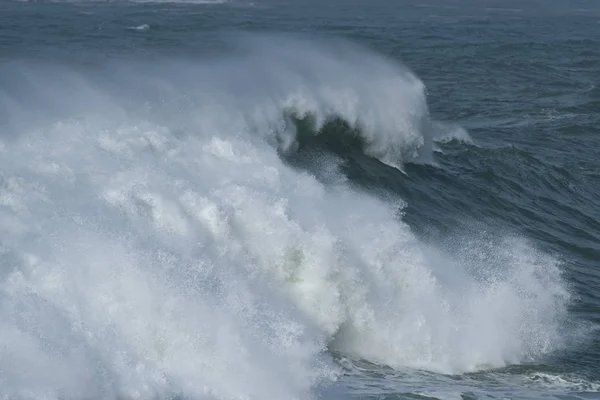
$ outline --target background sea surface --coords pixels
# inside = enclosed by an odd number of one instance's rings
[[[600,4],[596,1],[433,0],[425,2],[394,0],[15,1],[0,0],[0,399],[600,399],[600,36]]]

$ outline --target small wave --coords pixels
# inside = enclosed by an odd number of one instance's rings
[[[175,3],[186,4],[209,5],[214,5],[225,4],[229,3],[229,0],[44,0],[45,2],[52,3],[99,3],[106,2],[113,3],[111,2],[132,3]],[[13,1],[26,2],[35,2],[40,0],[15,0]]]
[[[592,382],[580,377],[566,374],[558,374],[535,372],[526,376],[525,384],[533,384],[541,386],[549,390],[564,390],[583,393],[586,392],[600,392],[600,382]]]
[[[457,141],[469,144],[474,144],[473,140],[466,129],[461,126],[457,124],[451,123],[445,123],[437,121],[432,121],[432,135],[435,142],[445,143],[446,142]]]
[[[129,29],[140,31],[146,31],[150,29],[150,26],[147,24],[143,24],[141,25],[129,27]]]
[[[229,0],[116,0],[119,1],[135,3],[173,3],[186,4],[207,5],[216,5],[225,4],[229,2]],[[103,0],[106,1],[115,1],[113,0]],[[86,1],[84,0],[76,0],[79,1]]]

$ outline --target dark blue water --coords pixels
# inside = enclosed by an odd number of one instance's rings
[[[349,399],[585,399],[600,398],[600,160],[600,5],[593,1],[382,1],[243,0],[170,2],[82,1],[0,1],[0,318],[0,398],[5,399]]]

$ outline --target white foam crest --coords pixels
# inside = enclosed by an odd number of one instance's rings
[[[431,125],[432,136],[434,141],[443,143],[444,142],[449,142],[455,140],[465,143],[473,144],[473,140],[469,134],[466,129],[458,125],[449,123],[433,122]]]
[[[230,2],[227,0],[119,0],[124,2],[143,3],[175,3],[190,4],[211,5],[224,4]],[[80,1],[87,1],[85,0],[77,0]]]
[[[147,31],[150,29],[150,25],[146,24],[143,24],[141,25],[129,27],[129,29],[140,31]]]
[[[111,2],[134,3],[176,3],[185,4],[208,5],[213,5],[224,4],[229,3],[229,0],[43,0],[44,2],[53,3],[94,3]],[[14,1],[24,2],[28,2],[41,1],[39,0],[15,0]]]
[[[334,378],[336,372],[324,351],[326,345],[376,362],[453,373],[516,362],[544,354],[561,345],[560,326],[568,296],[562,285],[556,261],[521,242],[473,245],[470,259],[452,256],[422,244],[397,216],[397,205],[354,191],[341,180],[329,185],[284,163],[272,146],[291,151],[294,135],[282,114],[289,109],[313,114],[320,125],[333,114],[362,126],[372,154],[397,162],[415,150],[425,139],[419,128],[426,113],[421,84],[401,69],[367,53],[337,48],[327,53],[304,42],[284,41],[288,49],[267,42],[244,50],[250,54],[209,64],[167,63],[151,67],[129,64],[111,68],[107,75],[45,69],[44,75],[22,68],[20,97],[7,89],[1,105],[10,109],[14,119],[5,125],[0,152],[0,319],[0,367],[4,392],[18,398],[126,397],[146,399],[178,393],[192,398],[247,399],[276,398],[309,398],[315,386]]]
[[[522,383],[526,385],[532,385],[540,386],[549,391],[561,390],[565,390],[582,393],[600,393],[600,382],[589,381],[580,377],[567,374],[560,374],[536,372],[525,376],[526,380]]]

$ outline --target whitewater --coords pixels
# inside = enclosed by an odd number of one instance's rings
[[[227,48],[208,58],[183,57],[150,62],[125,57],[91,65],[11,61],[0,64],[0,286],[0,399],[148,399],[180,397],[194,399],[311,399],[341,377],[334,353],[385,366],[452,375],[533,361],[564,347],[568,338],[570,291],[563,277],[561,260],[540,250],[523,237],[498,232],[469,232],[440,244],[421,240],[403,220],[404,200],[393,194],[375,193],[350,181],[340,168],[344,158],[325,148],[302,145],[301,135],[324,135],[331,121],[342,121],[349,127],[342,135],[359,135],[360,153],[405,172],[406,163],[435,163],[435,140],[455,130],[430,119],[424,84],[403,65],[349,43],[266,35],[229,39]],[[298,120],[309,121],[309,129],[300,134]]]

